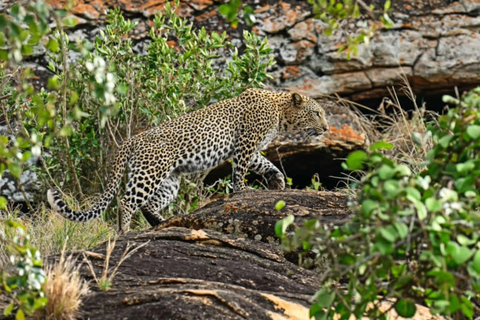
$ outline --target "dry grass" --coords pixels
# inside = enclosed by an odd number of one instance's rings
[[[52,264],[47,264],[45,270],[47,279],[44,285],[44,292],[48,300],[46,307],[35,314],[36,318],[41,319],[69,320],[78,318],[80,311],[80,307],[82,303],[82,297],[88,293],[88,283],[81,278],[78,269],[80,267],[75,265],[75,259],[71,256],[66,257],[65,253],[67,241],[62,250],[60,260]]]
[[[415,172],[421,171],[428,152],[432,147],[433,140],[427,129],[427,122],[437,118],[439,116],[434,111],[427,110],[425,104],[421,106],[417,105],[415,95],[411,87],[405,74],[402,74],[402,85],[399,90],[401,95],[405,96],[411,100],[413,104],[413,110],[407,111],[402,107],[397,93],[394,88],[388,88],[390,98],[384,98],[378,108],[374,109],[352,102],[339,98],[339,102],[345,104],[356,113],[358,124],[366,134],[369,143],[373,143],[380,140],[383,140],[393,144],[393,149],[385,151],[385,154],[389,156],[397,162],[406,164]],[[374,115],[366,115],[360,109],[366,110]]]
[[[10,213],[0,216],[0,234],[1,238],[8,238],[9,234],[5,234],[4,223],[7,219],[13,219],[21,222],[25,227],[27,232],[31,237],[33,246],[41,251],[42,257],[61,253],[66,239],[69,239],[66,248],[67,252],[71,251],[88,249],[106,241],[115,235],[115,226],[111,223],[106,222],[102,219],[98,219],[84,223],[72,222],[62,217],[51,210],[47,209],[42,209],[37,212],[36,217],[17,216],[15,211],[9,211]],[[5,255],[8,255],[2,241],[0,244],[0,265],[5,259]]]
[[[147,245],[150,241],[148,241],[132,249],[132,246],[128,243],[123,253],[115,267],[109,268],[110,259],[116,244],[116,237],[112,242],[109,238],[106,248],[106,253],[104,259],[103,271],[100,277],[97,277],[96,273],[92,264],[84,253],[84,260],[87,264],[96,283],[101,291],[107,291],[111,286],[114,278],[120,266],[124,261],[130,257],[138,250],[143,247]]]
[[[431,135],[427,129],[427,122],[438,117],[435,112],[427,110],[425,104],[419,107],[416,102],[416,98],[405,76],[403,76],[403,85],[400,90],[405,95],[413,102],[414,109],[410,112],[405,111],[401,106],[396,91],[392,89],[389,90],[391,99],[384,99],[382,103],[379,107],[377,121],[381,134],[380,138],[393,144],[394,148],[386,153],[398,162],[405,163],[415,172],[423,170],[427,153],[432,147],[433,143]],[[387,107],[392,111],[387,113]]]

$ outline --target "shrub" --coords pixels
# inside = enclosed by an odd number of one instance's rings
[[[466,317],[473,318],[475,305],[471,302],[480,293],[480,250],[477,244],[480,236],[480,215],[478,211],[480,200],[480,87],[463,96],[461,100],[446,96],[445,101],[457,105],[429,126],[429,131],[433,138],[433,148],[428,152],[422,172],[415,174],[404,164],[398,164],[382,153],[381,149],[390,149],[393,145],[383,142],[378,142],[372,145],[368,151],[356,151],[348,156],[345,165],[350,170],[364,169],[366,173],[357,186],[357,197],[352,204],[355,216],[351,222],[330,230],[316,221],[307,222],[289,238],[282,232],[293,219],[281,221],[277,228],[280,236],[284,237],[284,245],[291,248],[301,245],[305,249],[313,249],[319,259],[326,259],[328,267],[323,271],[322,278],[323,288],[314,296],[310,313],[317,318],[332,318],[335,313],[347,320],[351,314],[356,317],[383,318],[387,316],[377,308],[382,300],[390,300],[398,314],[404,317],[412,317],[416,310],[415,302],[429,306],[432,311],[450,318]],[[416,139],[418,148],[423,148],[422,142],[427,139]]]
[[[12,274],[7,273],[7,266],[0,271],[0,293],[6,295],[11,302],[4,310],[4,315],[8,316],[12,311],[16,310],[16,319],[22,319],[32,314],[37,310],[45,306],[48,300],[45,296],[43,291],[42,286],[46,279],[45,274],[42,268],[43,264],[38,250],[31,245],[30,236],[25,232],[25,228],[19,223],[12,220],[7,220],[1,241],[8,247],[6,249],[9,254],[10,263],[14,266]]]
[[[232,97],[250,87],[261,87],[268,76],[265,70],[274,63],[265,39],[261,41],[252,33],[244,32],[246,50],[240,55],[235,48],[224,69],[214,67],[213,63],[224,56],[231,45],[226,39],[226,34],[207,33],[205,29],[195,30],[187,20],[177,16],[168,3],[165,14],[159,13],[154,19],[154,25],[149,33],[151,40],[144,55],[134,54],[132,40],[128,37],[136,24],[124,19],[118,10],[112,10],[107,15],[107,28],[97,38],[95,44],[81,43],[68,45],[85,54],[76,67],[65,73],[58,66],[63,60],[61,51],[54,55],[50,68],[58,73],[57,78],[59,82],[68,77],[68,91],[71,95],[70,113],[74,115],[65,121],[57,118],[59,136],[69,135],[68,141],[57,137],[48,164],[56,181],[67,172],[64,186],[69,186],[78,191],[87,188],[91,191],[98,191],[107,179],[107,168],[116,147],[124,140],[147,128],[154,126],[189,111],[203,107],[210,102]],[[94,46],[93,50],[88,51],[89,46]],[[198,199],[191,199],[193,204]]]
[[[265,40],[261,41],[254,33],[244,32],[245,50],[240,54],[227,39],[227,34],[209,33],[204,29],[194,30],[191,23],[175,14],[175,9],[167,3],[164,14],[158,14],[149,33],[151,40],[142,55],[135,54],[129,36],[135,26],[134,22],[124,19],[118,10],[108,12],[106,29],[91,43],[85,40],[71,43],[63,30],[75,24],[66,10],[53,10],[41,1],[27,6],[13,5],[9,15],[0,14],[0,31],[5,31],[0,44],[12,44],[7,50],[0,51],[0,74],[2,81],[0,105],[10,120],[15,120],[16,127],[10,130],[11,137],[0,136],[0,172],[7,168],[17,177],[28,167],[27,161],[32,155],[41,159],[44,166],[38,172],[46,185],[62,189],[69,188],[75,194],[99,192],[107,178],[108,164],[117,146],[140,131],[216,101],[235,96],[247,88],[261,86],[268,77],[267,68],[275,63]],[[38,43],[45,45],[50,58],[49,69],[56,74],[48,80],[47,89],[36,92],[29,82],[32,75],[29,70],[15,67],[25,54],[30,54],[29,46]],[[75,66],[69,64],[67,57],[70,51],[80,52],[80,57]],[[56,23],[56,30],[53,35],[45,22],[52,17]],[[199,197],[190,197],[191,204],[182,204],[183,208],[195,206]],[[6,200],[0,197],[0,206],[6,206]],[[224,67],[215,67],[214,62],[218,65],[224,61]],[[200,190],[196,192],[199,196],[204,192]],[[25,37],[34,39],[29,42]]]

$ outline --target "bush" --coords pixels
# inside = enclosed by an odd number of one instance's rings
[[[4,310],[4,315],[7,316],[16,310],[16,319],[22,319],[32,314],[37,310],[45,306],[48,300],[44,294],[42,286],[45,281],[46,277],[42,268],[43,264],[38,250],[31,245],[30,236],[25,232],[25,228],[19,223],[12,220],[7,220],[5,224],[1,241],[6,247],[5,249],[8,253],[10,262],[14,267],[12,273],[7,273],[8,265],[3,265],[0,274],[0,293],[6,295],[11,302]]]
[[[415,174],[404,164],[398,164],[383,154],[380,150],[393,148],[391,144],[380,142],[373,144],[367,152],[357,150],[348,156],[345,165],[350,170],[364,169],[366,173],[357,186],[357,197],[352,206],[355,216],[351,222],[330,230],[316,221],[307,222],[290,237],[280,232],[286,247],[294,248],[300,245],[305,249],[312,249],[319,259],[326,259],[328,267],[323,271],[322,278],[323,287],[315,296],[310,312],[317,318],[332,318],[335,313],[347,320],[352,314],[356,317],[383,318],[387,316],[378,309],[380,303],[385,300],[392,301],[396,312],[403,317],[412,317],[416,310],[415,302],[431,307],[432,312],[451,318],[467,317],[472,318],[474,314],[473,300],[477,298],[480,291],[480,250],[477,244],[480,237],[480,214],[478,210],[480,203],[480,87],[463,96],[461,100],[446,96],[445,101],[457,105],[428,127],[434,142],[433,148],[428,152],[423,171]],[[281,221],[277,230],[284,230],[293,219]],[[418,148],[423,148],[422,139],[416,139]]]
[[[74,24],[66,10],[51,10],[42,4],[42,17],[53,17],[57,24],[57,29],[52,35],[47,27],[37,40],[47,48],[50,58],[49,69],[56,74],[48,80],[47,89],[36,93],[28,81],[31,74],[27,69],[13,69],[15,55],[9,52],[0,56],[9,63],[0,64],[0,74],[7,75],[4,85],[0,90],[0,96],[9,96],[0,102],[10,119],[15,119],[19,128],[12,128],[11,133],[14,138],[0,137],[0,172],[7,168],[18,177],[27,166],[27,160],[32,154],[42,159],[44,166],[38,172],[46,185],[71,190],[75,194],[100,192],[108,176],[108,164],[117,148],[122,142],[139,132],[187,112],[236,95],[250,87],[261,87],[268,76],[266,69],[274,63],[265,38],[262,42],[254,33],[244,32],[246,47],[241,55],[227,39],[226,34],[209,33],[204,29],[194,30],[191,23],[175,14],[175,9],[166,4],[165,14],[158,14],[149,33],[151,39],[143,55],[134,54],[132,40],[128,37],[136,24],[125,19],[117,9],[108,12],[106,29],[96,39],[95,44],[84,41],[70,42],[63,29]],[[67,57],[70,51],[80,52],[81,57],[74,66],[69,65]],[[1,15],[0,31],[11,26],[12,16]],[[183,208],[196,204],[202,192],[196,191],[198,197],[190,197],[191,204],[182,204]],[[13,79],[22,79],[22,90],[14,90]],[[22,12],[26,9],[16,4],[11,10]],[[226,63],[223,68],[213,66],[218,61]],[[11,32],[6,32],[9,41],[16,36]],[[31,8],[34,17],[41,15]],[[22,28],[23,19],[15,28]],[[8,21],[2,30],[1,21]],[[48,149],[48,154],[43,153],[43,148]],[[6,205],[3,197],[0,205]]]

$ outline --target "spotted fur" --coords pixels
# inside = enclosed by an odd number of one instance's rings
[[[311,98],[294,93],[278,93],[256,89],[249,89],[237,97],[219,102],[197,111],[188,114],[141,133],[124,142],[117,152],[109,181],[105,191],[91,209],[81,212],[75,212],[64,203],[56,190],[48,190],[48,200],[52,208],[66,218],[75,221],[86,221],[98,218],[111,202],[118,191],[127,164],[129,171],[125,194],[120,202],[119,211],[119,232],[127,232],[133,213],[140,208],[150,224],[161,221],[160,211],[165,207],[177,196],[181,174],[197,172],[211,168],[233,157],[233,188],[235,192],[245,189],[244,179],[248,169],[267,178],[270,188],[284,189],[285,185],[283,173],[259,153],[277,136],[280,131],[291,131],[306,130],[311,135],[320,135],[328,128],[323,108]]]

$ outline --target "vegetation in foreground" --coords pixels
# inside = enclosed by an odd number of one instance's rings
[[[453,106],[443,115],[427,124],[427,131],[422,133],[412,132],[412,141],[419,153],[426,154],[421,163],[399,162],[394,160],[388,151],[395,146],[383,141],[376,142],[366,151],[355,151],[348,156],[344,166],[350,170],[364,170],[364,176],[355,184],[356,196],[351,204],[356,216],[351,222],[332,229],[322,225],[317,221],[310,221],[297,228],[292,236],[285,232],[294,219],[289,217],[278,223],[277,229],[285,247],[291,249],[299,247],[313,251],[323,267],[321,278],[324,285],[314,297],[310,313],[318,319],[333,318],[336,313],[344,320],[352,316],[384,319],[387,315],[379,309],[382,302],[390,301],[397,314],[407,318],[415,315],[417,303],[428,306],[432,312],[454,319],[463,317],[470,318],[479,314],[478,299],[480,291],[480,249],[478,242],[480,235],[480,214],[478,210],[480,203],[480,87],[463,95],[461,99],[445,96],[443,100]]]

